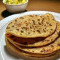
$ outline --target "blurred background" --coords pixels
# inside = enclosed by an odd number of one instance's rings
[[[60,13],[60,1],[58,0],[29,0],[28,7],[27,5],[26,11],[41,10],[44,11],[51,11]],[[4,18],[3,14],[2,13],[4,12],[6,16],[6,13],[4,11],[6,10],[5,6],[2,2],[2,0],[0,0],[0,20]]]

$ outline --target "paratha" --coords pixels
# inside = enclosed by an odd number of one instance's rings
[[[6,45],[8,50],[12,50],[9,52],[13,52],[13,54],[20,56],[27,57],[25,56],[29,57],[27,56],[32,57],[40,57],[38,58],[43,57],[49,57],[50,56],[51,57],[52,56],[60,50],[60,24],[58,21],[56,24],[56,21],[53,15],[49,13],[46,14],[41,16],[39,15],[29,15],[18,18],[14,20],[10,23],[8,25],[6,29],[6,34],[5,35],[6,41]],[[26,41],[27,39],[29,43],[26,43]],[[31,40],[31,45],[30,43]],[[27,47],[29,48],[24,48]],[[18,39],[18,43],[17,41]],[[33,45],[32,43],[33,41]]]
[[[60,23],[58,22],[56,22],[57,26],[56,30],[52,35],[45,38],[23,38],[17,37],[7,34],[6,37],[11,39],[8,39],[13,43],[17,45],[20,45],[22,47],[29,48],[33,48],[38,47],[36,48],[40,47],[45,46],[53,42],[59,37],[60,29]]]
[[[50,53],[46,54],[38,54],[28,53],[23,50],[17,48],[12,44],[10,43],[8,39],[6,39],[6,46],[10,53],[14,54],[13,55],[20,58],[22,55],[22,59],[23,57],[24,59],[30,57],[34,58],[32,57],[36,58],[40,58],[45,57],[44,60],[47,56],[48,57],[54,56],[57,52],[58,54],[59,50],[53,52],[49,54]],[[12,53],[12,52],[13,52],[14,53]]]
[[[38,15],[29,15],[18,18],[14,20],[10,23],[9,24],[6,29],[6,33],[12,34],[13,35],[17,37],[28,38],[42,37],[46,37],[52,34],[52,32],[53,34],[56,28],[56,23],[54,18],[52,14],[48,13],[42,16]],[[52,17],[52,18],[51,19],[51,17]]]
[[[28,53],[40,55],[38,54],[49,54],[54,52],[55,51],[59,50],[60,48],[60,37],[58,38],[57,39],[54,43],[53,43],[49,45],[38,48],[31,48],[33,49],[29,48],[22,48],[18,45],[12,43],[16,48],[24,51]],[[7,38],[10,43],[11,43],[9,39],[7,37],[6,40]]]

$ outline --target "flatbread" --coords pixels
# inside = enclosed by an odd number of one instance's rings
[[[10,23],[9,24],[6,29],[6,33],[12,34],[13,35],[17,37],[29,38],[42,37],[46,37],[50,35],[55,31],[56,27],[56,23],[54,18],[52,14],[46,13],[48,14],[42,15],[44,16],[34,15],[29,15],[18,18],[14,20]],[[52,17],[52,18],[51,19],[51,17]]]
[[[33,53],[42,54],[52,53],[53,52],[60,49],[60,38],[58,38],[57,41],[52,44],[51,45],[40,48],[35,49],[37,48],[33,49],[34,48],[30,49],[22,49],[25,51]]]
[[[22,48],[18,45],[12,43],[15,47],[24,51],[28,53],[39,54],[49,54],[60,49],[60,36],[55,42],[49,45],[43,47],[37,48]],[[7,38],[5,39],[8,39],[10,43],[11,43],[9,39]]]
[[[10,53],[15,56],[20,58],[21,57],[25,59],[26,58],[43,58],[44,56],[44,60],[47,56],[48,57],[54,56],[55,57],[54,55],[58,52],[60,51],[58,50],[53,52],[49,54],[38,54],[28,53],[25,51],[17,48],[12,44],[10,43],[8,39],[6,39],[6,46]],[[13,52],[13,53],[12,54],[12,52]]]
[[[25,47],[25,48],[35,48],[35,47],[42,47],[42,46],[46,46],[46,45],[50,44],[53,42],[59,37],[59,33],[60,33],[60,23],[59,22],[56,22],[57,25],[56,31],[50,36],[45,38],[19,38],[19,37],[16,37],[11,35],[9,37],[6,35],[6,37],[10,38],[9,40],[13,43],[17,45],[20,45],[21,47]],[[8,34],[9,35],[9,34]],[[10,39],[11,39],[11,40]]]

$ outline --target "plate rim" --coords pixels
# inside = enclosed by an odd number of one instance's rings
[[[3,20],[2,18],[0,22],[7,18],[12,16],[15,15],[27,13],[32,12],[47,12],[60,15],[60,13],[56,12],[49,11],[45,11],[39,10],[41,11],[29,11],[21,13],[15,14],[13,14],[4,18]]]

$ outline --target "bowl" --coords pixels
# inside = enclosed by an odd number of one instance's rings
[[[25,11],[28,3],[28,0],[27,1],[26,3],[20,4],[15,5],[17,4],[10,4],[4,3],[5,0],[3,0],[3,3],[5,4],[7,11],[12,13],[16,13],[20,12]]]

